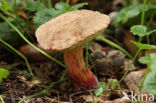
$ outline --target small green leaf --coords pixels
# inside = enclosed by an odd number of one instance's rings
[[[136,45],[139,49],[156,49],[156,46],[154,45],[145,44],[137,42],[131,40],[132,43]]]
[[[152,53],[148,56],[150,57],[152,61],[155,60],[156,60],[156,53]]]
[[[140,58],[139,57],[139,62],[143,64],[148,64],[150,61],[150,57],[148,56],[144,56]]]
[[[142,4],[136,4],[132,5],[125,7],[122,9],[120,11],[116,17],[115,18],[113,22],[113,25],[114,23],[116,27],[117,26],[120,24],[125,24],[128,20],[136,17],[139,16],[139,15],[142,11],[142,9],[144,5]],[[152,11],[156,10],[156,8],[155,4],[146,4],[145,12],[146,11],[147,13],[150,9],[151,11],[154,10]],[[150,14],[149,16],[151,16]]]
[[[36,26],[37,27],[44,23],[57,16],[60,14],[60,11],[55,10],[54,8],[49,8],[51,9],[45,8],[47,9],[44,9],[40,11],[36,12],[34,17],[33,20]]]
[[[107,88],[107,84],[104,82],[99,82],[98,87],[101,88],[106,89]]]
[[[156,72],[156,60],[152,61],[151,65],[149,65],[149,67],[152,71]]]
[[[86,2],[82,3],[81,3],[74,5],[67,10],[71,11],[76,10],[86,5],[88,5],[88,3]]]
[[[115,89],[118,83],[118,80],[116,79],[112,79],[111,82],[111,89]]]
[[[26,0],[26,3],[27,7],[23,8],[29,11],[34,11],[32,12],[36,11],[39,11],[45,8],[45,6],[42,2],[31,0]]]
[[[66,5],[66,3],[62,2],[60,2],[56,4],[55,7],[56,8],[46,8],[35,13],[35,15],[33,19],[34,22],[36,27],[41,26],[39,25],[43,24],[53,18],[58,16],[62,14],[73,10],[77,10],[79,8],[85,6],[83,5],[87,5],[87,3],[82,3],[75,5],[71,7],[67,6],[67,7],[68,8],[64,9]]]
[[[59,10],[63,10],[65,8],[66,4],[65,2],[60,2],[55,4],[55,8]],[[66,7],[69,8],[69,5]]]
[[[98,95],[102,94],[103,90],[103,88],[100,88],[96,90],[95,89],[94,93],[96,96],[100,96]]]
[[[151,63],[150,62],[149,67],[152,71],[156,72],[156,53],[151,53],[149,56],[151,60],[150,59]]]
[[[142,4],[134,4],[136,5],[131,5],[122,9],[115,18],[113,22],[116,26],[120,23],[122,23],[122,24],[127,22],[128,20],[129,19],[135,17],[140,14],[141,11],[143,6]]]
[[[13,11],[11,7],[6,0],[0,0],[1,1],[0,4],[0,9],[2,9],[4,11],[9,11],[7,10]]]
[[[156,95],[156,72],[152,72],[148,73],[146,78],[144,82],[144,86],[145,90],[146,90],[150,93]]]
[[[118,81],[119,80],[115,79],[110,78],[109,80],[108,78],[108,83],[107,84],[108,88],[115,89],[118,85]]]
[[[5,22],[1,22],[0,25],[0,39],[2,39],[6,41],[11,44],[15,45],[18,44],[21,39],[21,38],[17,33],[17,31],[16,33],[12,27],[11,28],[9,24]],[[20,26],[15,23],[15,19],[12,18],[8,18],[8,21],[15,25],[16,25],[17,28],[20,29]],[[22,26],[23,21],[21,24]]]
[[[1,103],[5,103],[1,95],[0,94],[0,99]]]
[[[3,68],[0,68],[0,82],[1,84],[2,80],[7,78],[9,74],[9,71]]]
[[[143,64],[147,64],[149,66],[147,67],[151,69],[151,70],[156,72],[156,67],[155,69],[156,65],[156,53],[152,53],[148,56],[144,56],[139,59],[139,62]]]
[[[103,90],[107,88],[107,84],[104,82],[99,82],[99,86],[98,84],[99,89],[95,90],[94,93],[97,97],[98,96],[103,93]]]
[[[132,26],[130,29],[130,31],[135,35],[139,35],[137,36],[142,37],[146,35],[147,33],[147,27],[142,25],[134,25],[136,26]]]
[[[156,10],[156,5],[154,4],[147,4],[146,11],[150,9]]]

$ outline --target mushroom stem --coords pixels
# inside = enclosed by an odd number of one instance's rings
[[[64,58],[68,75],[73,83],[74,83],[75,88],[78,89],[82,88],[89,89],[93,89],[97,88],[98,85],[98,81],[95,76],[86,65],[83,59],[83,46],[81,45],[79,46],[78,46],[75,48],[64,52]]]

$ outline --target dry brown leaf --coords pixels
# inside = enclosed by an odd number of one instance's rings
[[[25,19],[29,18],[28,17],[26,13],[22,10],[18,10],[17,13],[18,15],[23,17]]]
[[[130,72],[124,79],[124,81],[129,89],[130,91],[134,91],[134,94],[137,94],[138,92],[139,87],[141,83],[142,79],[144,75],[144,71],[133,71],[135,72]],[[143,89],[142,92],[142,93],[146,94],[145,93],[147,94],[147,91]]]

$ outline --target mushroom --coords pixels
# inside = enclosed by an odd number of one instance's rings
[[[76,89],[84,88],[85,89],[94,89],[98,87],[98,81],[94,74],[91,71],[86,65],[83,59],[83,45],[90,40],[91,40],[103,32],[110,22],[110,20],[108,16],[100,13],[96,11],[86,10],[82,9],[84,10],[78,10],[66,13],[55,18],[49,21],[42,25],[36,30],[36,34],[37,40],[42,48],[55,51],[63,51],[64,53],[64,59],[66,66],[67,71],[71,81],[72,81]]]

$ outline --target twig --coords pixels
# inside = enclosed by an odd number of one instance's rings
[[[14,103],[15,103],[15,99],[11,85],[11,83],[8,91],[11,99],[11,102]]]

